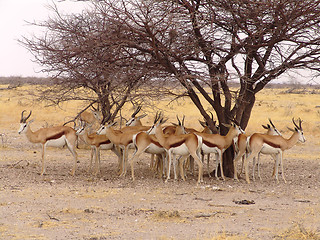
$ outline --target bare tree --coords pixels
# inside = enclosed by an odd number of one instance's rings
[[[106,96],[104,91],[110,86],[119,85],[110,80],[115,76],[129,85],[117,92],[111,99],[126,93],[125,89],[143,87],[141,80],[148,80],[146,86],[156,84],[166,88],[168,83],[178,83],[185,91],[180,95],[189,96],[213,130],[213,123],[204,106],[208,104],[215,110],[221,127],[222,134],[226,134],[227,130],[221,123],[228,123],[233,119],[239,122],[243,130],[247,126],[255,100],[255,95],[274,79],[289,71],[297,69],[308,69],[319,72],[320,36],[320,0],[167,0],[119,0],[102,0],[93,2],[94,8],[83,15],[64,18],[57,14],[57,19],[51,19],[43,25],[49,30],[44,38],[30,41],[26,40],[26,44],[48,71],[53,72],[62,79],[68,77],[70,86],[84,86],[88,89],[100,89],[101,85],[103,90],[94,90],[98,96]],[[226,151],[224,166],[225,176],[233,176],[232,151]],[[229,86],[236,82],[239,87],[235,90]],[[113,105],[104,98],[105,105]],[[158,84],[162,81],[168,82]]]
[[[141,63],[143,67],[157,72],[163,76],[172,77],[179,82],[200,112],[213,127],[212,121],[204,108],[204,103],[209,104],[215,111],[220,123],[228,123],[232,119],[238,121],[244,130],[247,126],[255,100],[255,95],[274,79],[291,70],[298,69],[310,69],[314,71],[319,71],[320,41],[320,0],[299,1],[295,0],[173,0],[118,1],[104,0],[96,3],[96,11],[103,15],[107,22],[119,22],[121,26],[117,41],[127,48],[131,58],[135,59]],[[231,155],[225,162],[226,175],[231,176],[233,171]],[[230,87],[231,82],[238,82],[239,89],[232,91]],[[204,97],[202,102],[199,97],[199,92]],[[227,130],[220,125],[224,135]]]
[[[21,42],[29,49],[34,56],[36,62],[43,66],[43,72],[47,72],[52,77],[54,84],[41,89],[39,96],[39,100],[46,100],[54,104],[59,104],[66,101],[73,100],[85,101],[87,104],[83,110],[97,103],[104,117],[111,112],[113,120],[121,110],[125,103],[129,102],[139,104],[146,103],[151,98],[156,96],[154,89],[159,89],[157,81],[153,83],[149,81],[150,75],[141,64],[139,59],[133,58],[130,52],[117,41],[119,35],[122,30],[118,22],[108,21],[102,14],[98,14],[93,10],[84,11],[80,14],[65,15],[61,15],[54,5],[52,8],[54,16],[43,22],[31,24],[44,28],[45,34],[38,36],[34,36],[30,38],[25,37]]]

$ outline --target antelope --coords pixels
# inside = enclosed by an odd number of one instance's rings
[[[114,145],[119,147],[123,151],[121,164],[122,168],[120,171],[120,176],[125,176],[126,174],[126,163],[128,159],[128,150],[133,147],[133,135],[140,131],[139,129],[132,127],[131,131],[128,130],[125,132],[118,130],[113,129],[113,127],[118,123],[114,122],[111,122],[106,125],[104,124],[108,121],[109,117],[107,117],[107,118],[103,120],[100,127],[97,132],[97,134],[102,135],[104,134]]]
[[[276,162],[276,155],[270,153],[267,149],[266,152],[264,146],[259,153],[257,159],[257,163],[255,162],[256,158],[253,158],[253,180],[255,180],[255,167],[257,164],[258,172],[258,176],[261,181],[260,170],[260,155],[263,154],[267,155],[271,155]],[[269,117],[269,121],[271,125],[267,124],[267,126],[263,125],[262,126],[263,128],[267,130],[267,135],[277,135],[282,136],[282,135],[278,130],[273,123]],[[275,167],[274,165],[274,169],[275,171]]]
[[[32,143],[40,143],[42,146],[42,166],[41,175],[44,175],[45,171],[45,151],[47,146],[57,147],[61,147],[66,145],[74,158],[74,165],[70,175],[74,175],[76,170],[77,156],[76,149],[75,151],[77,137],[76,132],[73,128],[66,126],[59,126],[46,128],[42,128],[34,132],[30,128],[30,124],[34,121],[32,120],[28,122],[26,121],[31,117],[32,110],[27,117],[24,117],[24,112],[27,110],[23,110],[21,114],[20,124],[20,128],[18,132],[20,134],[24,133],[29,141]]]
[[[218,157],[216,163],[215,177],[218,179],[218,167],[220,163],[220,170],[222,179],[225,180],[225,178],[223,170],[223,157],[222,155],[227,148],[233,143],[233,139],[239,135],[240,134],[245,132],[235,123],[233,122],[232,121],[231,125],[227,124],[223,124],[227,127],[229,127],[229,130],[226,136],[223,136],[219,134],[198,133],[203,139],[202,147],[201,147],[203,154],[214,153],[218,155]]]
[[[248,136],[244,134],[240,134],[237,138],[234,139],[234,144],[236,155],[234,159],[234,180],[235,180],[239,181],[237,171],[237,163],[240,158],[243,158],[242,162],[241,173],[246,156],[247,152],[247,140],[249,136]],[[265,129],[267,129],[267,135],[277,135],[281,136],[281,134],[278,130],[273,123],[269,117],[270,126],[269,124],[261,126]],[[269,153],[264,153],[263,148],[260,153],[259,151],[257,165],[258,163],[258,175],[260,178],[260,171],[259,167],[260,161],[260,154],[267,154]],[[255,164],[255,159],[254,157],[253,168],[253,177],[254,175],[255,168],[256,162]]]
[[[162,159],[163,162],[164,160],[166,151],[165,150],[159,142],[157,138],[155,137],[154,132],[154,128],[153,131],[147,132],[139,132],[134,135],[133,136],[133,142],[135,149],[135,151],[132,157],[129,161],[131,168],[132,180],[134,181],[135,180],[134,173],[134,161],[136,161],[143,152],[149,153],[154,155],[155,154],[160,155]],[[160,116],[156,116],[155,120],[154,121],[154,125],[158,121]]]
[[[270,135],[255,133],[248,138],[247,142],[247,146],[249,151],[249,155],[244,164],[245,168],[246,179],[247,183],[250,183],[248,172],[248,163],[264,148],[263,152],[269,152],[269,154],[276,154],[276,159],[275,174],[277,182],[279,182],[278,177],[278,171],[279,159],[281,164],[282,178],[286,184],[286,180],[284,176],[283,163],[283,155],[284,151],[289,149],[293,147],[297,142],[302,142],[303,144],[306,140],[304,136],[302,127],[301,125],[302,121],[299,117],[299,126],[295,121],[293,117],[292,121],[295,127],[294,129],[288,127],[289,130],[293,132],[290,138],[287,139],[283,137],[278,135],[274,136],[275,135]]]
[[[187,158],[190,154],[194,158],[199,168],[198,183],[203,182],[203,164],[198,155],[198,153],[201,147],[202,141],[202,137],[196,134],[192,133],[177,135],[165,135],[162,129],[162,125],[165,121],[162,118],[148,130],[148,133],[155,131],[155,135],[159,142],[165,149],[168,155],[168,161],[169,163],[167,171],[167,176],[166,181],[170,180],[170,170],[172,158],[172,154],[183,156],[183,160]],[[183,173],[183,161],[180,161],[180,172]],[[185,180],[184,176],[185,175],[181,174],[182,179]]]
[[[213,134],[220,133],[219,128],[220,127],[216,125],[216,121],[213,120],[213,115],[210,111],[211,115],[211,118],[214,123],[215,128],[213,132],[210,128],[206,120],[204,122],[199,120],[200,125],[203,127],[202,133]],[[211,177],[211,175],[209,167],[210,157],[210,153],[204,154],[203,152],[202,154],[202,162],[204,162],[205,155],[207,155],[207,166],[208,176]]]
[[[90,126],[93,126],[94,123],[100,121],[100,117],[101,118],[98,110],[92,106],[90,107],[93,108],[89,110],[91,111],[85,111],[81,113],[80,114],[78,119],[80,124],[80,127],[83,122]]]
[[[91,148],[90,161],[89,172],[91,172],[92,166],[92,160],[94,155],[95,161],[95,170],[94,174],[96,175],[100,173],[100,149],[110,150],[114,152],[118,157],[120,160],[120,154],[117,150],[114,145],[106,136],[107,135],[99,135],[95,133],[89,134],[88,130],[88,126],[84,122],[81,127],[77,130],[76,134],[79,135],[83,136],[85,143],[89,145]]]
[[[179,125],[172,123],[174,124],[172,126],[168,126],[163,129],[164,134],[177,134],[176,131],[176,129],[180,129],[181,127],[180,125],[182,125],[184,133],[198,133],[196,132],[205,133],[217,133],[219,132],[219,128],[216,124],[216,122],[213,118],[213,115],[210,111],[211,116],[211,120],[213,121],[215,128],[213,131],[210,129],[208,124],[206,120],[204,122],[199,120],[200,125],[204,128],[203,129],[202,131],[198,131],[192,128],[185,128],[184,125],[184,119],[183,119],[181,124],[179,119],[178,118]],[[193,174],[194,170],[194,162],[192,158],[193,157],[190,157],[187,162],[190,168],[190,170]],[[209,163],[210,155],[210,154],[206,154],[207,156],[207,168],[209,172]],[[204,154],[202,154],[202,162],[204,162]],[[210,173],[209,173],[209,177],[210,177]]]

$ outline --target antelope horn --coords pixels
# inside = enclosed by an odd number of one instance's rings
[[[101,124],[101,125],[105,125],[110,119],[111,118],[111,114],[109,112],[108,115],[102,119]]]
[[[239,122],[234,118],[230,120],[238,126],[240,126]]]
[[[178,125],[181,126],[181,122],[177,114],[176,117],[178,121]]]
[[[26,110],[23,110],[21,114],[20,124],[21,122],[22,124],[24,120],[23,115]]]
[[[156,124],[161,117],[161,112],[159,113],[157,112],[155,117],[154,124]]]
[[[20,121],[21,123],[24,122],[24,124],[31,115],[32,111],[30,111],[29,115],[27,117],[23,117],[23,115],[26,110],[24,110],[21,115],[21,120]]]
[[[214,113],[210,112],[212,122],[214,118],[213,119],[213,114]]]
[[[97,110],[92,104],[91,107],[94,111],[98,111]]]
[[[299,119],[299,129],[302,130],[302,125],[301,127],[302,121],[299,117],[298,121]]]
[[[136,116],[137,113],[139,113],[142,107],[140,106],[138,106],[134,113],[131,115],[132,118]]]
[[[273,128],[276,128],[274,124],[273,123],[269,117],[269,121]]]
[[[301,129],[299,127],[295,122],[294,118],[292,118],[292,120],[294,124],[297,129]]]

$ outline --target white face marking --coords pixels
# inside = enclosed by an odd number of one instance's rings
[[[297,131],[299,132],[299,141],[303,143],[307,141],[306,140],[304,136],[303,131],[299,131],[301,130]]]
[[[131,118],[126,124],[126,126],[133,126],[133,125],[135,118]]]
[[[80,127],[76,132],[77,136],[78,135],[84,134],[84,127]]]
[[[18,133],[20,134],[24,132],[25,132],[25,131],[27,127],[27,123],[20,123],[20,129],[19,127]]]
[[[106,133],[106,127],[103,125],[101,125],[99,129],[98,129],[96,133],[99,135],[107,134]]]

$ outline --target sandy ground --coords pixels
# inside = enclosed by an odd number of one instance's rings
[[[242,178],[238,183],[229,178],[225,181],[218,181],[205,175],[203,184],[197,186],[196,178],[189,174],[187,181],[170,181],[166,183],[161,179],[155,177],[149,167],[150,157],[146,153],[135,167],[136,182],[132,182],[129,173],[124,179],[117,176],[117,159],[111,152],[102,152],[101,177],[94,177],[87,172],[90,154],[88,149],[78,149],[79,159],[77,166],[76,176],[72,177],[69,173],[73,163],[71,154],[65,149],[47,149],[47,171],[45,176],[40,176],[40,148],[24,141],[26,136],[20,136],[14,131],[5,132],[5,139],[0,150],[0,239],[89,239],[93,240],[106,239],[250,239],[291,239],[299,239],[302,235],[309,239],[319,239],[320,225],[320,154],[319,143],[314,139],[303,144],[299,144],[285,154],[285,174],[288,181],[286,185],[281,179],[279,184],[271,177],[273,162],[267,155],[262,160],[262,181],[258,180],[248,185]],[[241,204],[245,201],[255,204]]]

